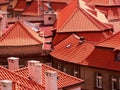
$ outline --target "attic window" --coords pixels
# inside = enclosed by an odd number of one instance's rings
[[[69,44],[65,46],[67,47],[65,48],[70,48],[71,46],[71,44]]]
[[[116,55],[115,61],[120,61],[120,53],[119,51]]]

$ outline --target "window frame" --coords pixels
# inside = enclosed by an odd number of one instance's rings
[[[96,80],[95,85],[96,87],[102,89],[103,87],[103,77],[101,73],[96,73],[95,76],[95,82]],[[100,75],[99,76],[99,74],[100,74]]]

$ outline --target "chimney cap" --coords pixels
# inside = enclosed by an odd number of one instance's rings
[[[12,83],[12,81],[10,80],[0,80],[1,83]]]
[[[36,62],[40,62],[41,61],[31,60],[27,62],[34,62],[32,63]]]
[[[45,72],[47,76],[51,76],[49,77],[53,76],[57,76],[57,72],[55,71],[49,70]]]
[[[16,60],[20,59],[17,57],[8,57],[8,59]]]

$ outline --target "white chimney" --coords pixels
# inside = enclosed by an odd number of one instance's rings
[[[12,71],[19,69],[19,58],[15,57],[9,57],[8,59],[7,57],[8,63],[8,68]]]
[[[12,81],[8,80],[0,80],[0,90],[12,90]]]
[[[34,69],[36,64],[39,64],[41,62],[39,61],[32,60],[28,61],[28,70],[30,79],[34,80],[34,76],[37,75],[35,73],[35,69]]]
[[[44,72],[46,73],[46,78],[45,76],[46,80],[46,90],[58,90],[57,83],[57,72],[53,71],[48,71]]]
[[[44,25],[53,25],[55,23],[56,19],[56,13],[54,11],[50,10],[47,12],[45,10],[44,15]]]
[[[1,11],[0,12],[0,13],[3,17],[1,21],[1,30],[2,30],[6,29],[7,25],[7,12]]]
[[[42,63],[38,64],[36,64],[34,68],[34,72],[33,81],[37,82],[38,84],[42,85]]]

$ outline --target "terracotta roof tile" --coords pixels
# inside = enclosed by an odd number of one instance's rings
[[[94,49],[94,44],[88,41],[86,41],[81,44],[78,42],[80,42],[79,38],[74,37],[77,36],[73,34],[73,35],[70,36],[55,46],[54,49],[50,54],[51,55],[56,58],[60,60],[61,60],[74,63],[78,63],[82,61],[83,60],[88,57],[88,56]]]
[[[30,90],[45,90],[45,88],[40,85],[38,85],[38,84],[28,79],[21,76],[20,76],[0,66],[0,80],[5,80],[6,78],[7,80],[11,80],[17,84],[18,84],[18,86],[20,86],[20,88],[23,88],[21,90],[29,90],[30,89]],[[22,86],[21,86],[22,85]],[[13,89],[12,89],[13,90]],[[16,90],[16,89],[15,90]]]
[[[16,46],[29,45],[33,45],[42,44],[43,43],[43,39],[40,37],[39,36],[37,33],[26,26],[25,25],[24,23],[17,21],[19,22],[17,22],[12,26],[7,31],[0,39],[0,46]]]
[[[107,69],[111,70],[120,71],[120,63],[119,62],[115,62],[114,58],[115,60],[115,54],[113,50],[112,49],[108,49],[104,47],[104,48],[97,47],[87,58],[88,59],[84,60],[80,63],[78,64],[89,66],[100,68]]]
[[[72,2],[60,12],[58,16],[57,27],[57,32],[81,32],[85,31],[83,32],[88,31],[102,31],[106,30],[111,29],[111,27],[107,25],[104,24],[95,18],[93,17],[79,6],[79,1],[77,0],[73,0],[73,2]]]
[[[0,5],[3,4],[8,4],[10,2],[7,0],[0,0]]]
[[[104,40],[99,43],[98,44],[97,46],[105,47],[112,48],[120,48],[120,30],[119,32]]]
[[[90,4],[101,5],[120,5],[120,1],[118,0],[83,0]]]
[[[39,15],[43,15],[43,11],[42,11],[42,8],[44,8],[44,10],[47,10],[48,8],[41,1],[38,3],[38,1],[33,1],[29,7],[26,8],[25,11],[22,13],[22,15],[33,15],[33,16],[39,16]],[[38,10],[38,6],[41,7],[41,8],[39,8],[39,10]],[[39,5],[38,5],[39,4]]]
[[[18,0],[18,1],[14,9],[16,11],[24,11],[25,7],[26,9],[27,4],[26,0]]]
[[[44,75],[45,71],[50,70],[57,71],[59,79],[58,80],[58,88],[61,88],[72,85],[79,83],[82,83],[84,81],[80,79],[79,79],[64,73],[58,70],[44,64],[42,64],[42,71],[43,75],[42,73],[43,77],[42,80],[43,78],[43,86],[45,86],[45,73]],[[15,72],[15,73],[27,78],[28,78],[28,68],[27,67],[16,71]]]
[[[49,1],[51,2],[58,2],[61,3],[59,2],[66,3],[71,2],[73,0],[51,0]],[[42,1],[48,1],[50,0],[44,0]]]

